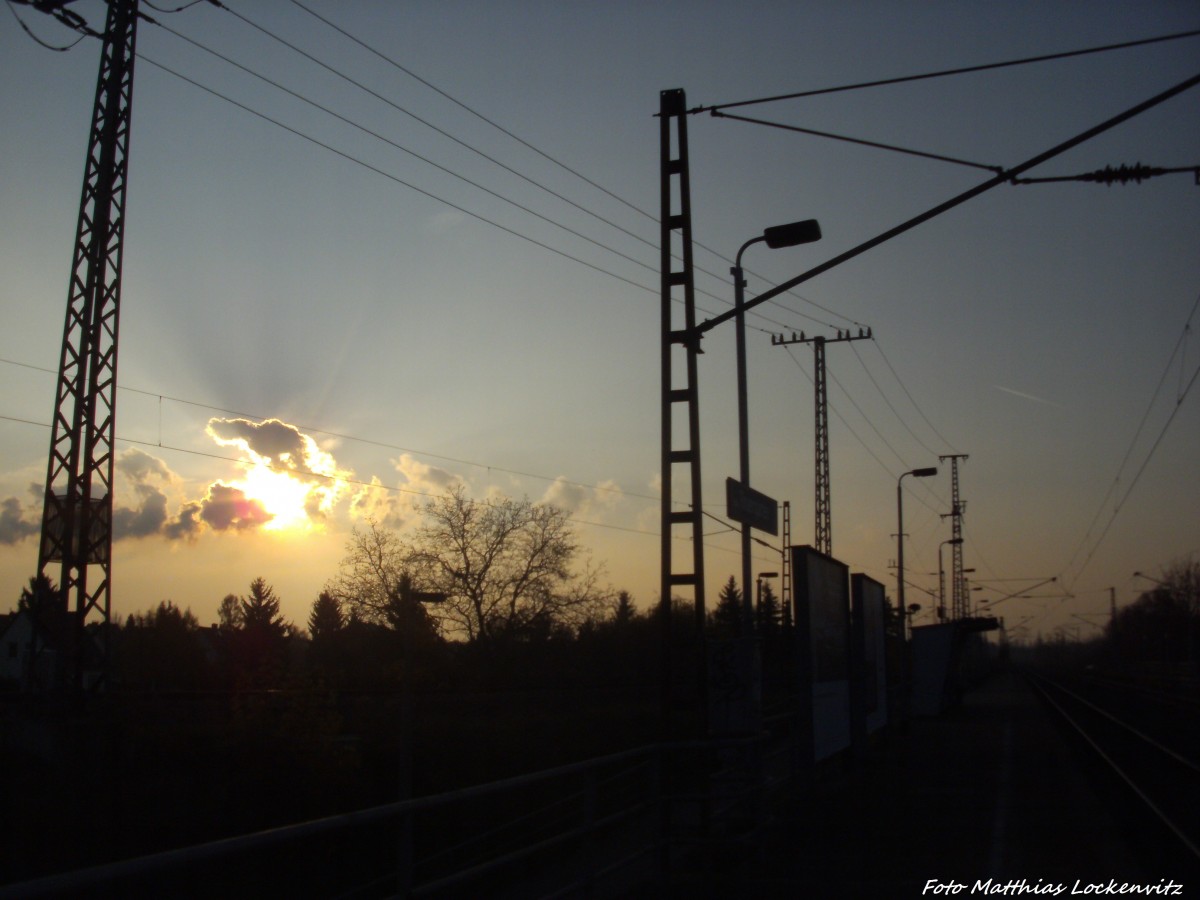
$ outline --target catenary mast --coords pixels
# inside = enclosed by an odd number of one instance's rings
[[[59,566],[60,603],[65,603],[71,625],[60,653],[60,675],[69,689],[82,690],[85,669],[105,672],[110,612],[114,443],[118,335],[132,93],[138,0],[109,0],[88,146],[56,390],[38,565],[39,574],[53,579],[53,566]],[[87,638],[92,624],[99,624],[97,642]]]

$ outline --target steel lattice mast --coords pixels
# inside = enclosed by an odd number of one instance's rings
[[[86,162],[55,399],[38,568],[39,574],[49,577],[52,564],[61,563],[60,596],[73,616],[65,663],[71,686],[82,689],[86,651],[85,630],[90,622],[100,622],[100,652],[105,656],[110,610],[114,442],[119,311],[135,43],[138,0],[109,0]]]
[[[965,618],[967,614],[967,601],[963,576],[962,537],[962,518],[965,511],[965,502],[960,500],[959,489],[958,461],[968,459],[967,454],[939,455],[939,461],[951,460],[952,477],[952,509],[950,515],[952,522],[952,564],[951,587],[952,591],[951,612],[951,619]]]

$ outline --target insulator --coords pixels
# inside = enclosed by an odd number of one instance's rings
[[[1167,170],[1144,165],[1139,162],[1131,166],[1123,164],[1115,168],[1107,166],[1103,169],[1080,176],[1080,180],[1088,181],[1110,185],[1116,183],[1125,184],[1131,181],[1138,183],[1145,179],[1165,174]]]

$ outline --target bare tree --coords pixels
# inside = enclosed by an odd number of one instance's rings
[[[416,584],[446,595],[446,601],[431,609],[449,630],[463,634],[471,641],[526,639],[563,628],[576,629],[586,620],[599,618],[612,603],[609,592],[599,586],[600,571],[586,564],[581,573],[571,568],[580,552],[566,510],[507,498],[478,501],[469,498],[461,485],[424,506],[425,524],[415,531],[407,556]]]
[[[407,574],[407,550],[396,533],[370,519],[365,529],[355,528],[347,545],[347,552],[341,563],[339,574],[327,584],[325,590],[340,603],[343,610],[364,622],[388,626],[394,624],[398,599]]]
[[[243,612],[240,598],[232,594],[228,594],[222,600],[218,608],[219,625],[223,631],[234,631],[242,629],[243,624]]]

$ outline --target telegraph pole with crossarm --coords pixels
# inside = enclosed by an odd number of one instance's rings
[[[772,346],[779,346],[804,343],[812,343],[814,352],[815,426],[815,546],[818,551],[828,556],[832,556],[830,479],[825,351],[826,344],[868,339],[872,338],[871,329],[860,329],[857,334],[852,334],[850,330],[838,331],[835,338],[792,333],[790,338],[780,335],[772,335]]]

